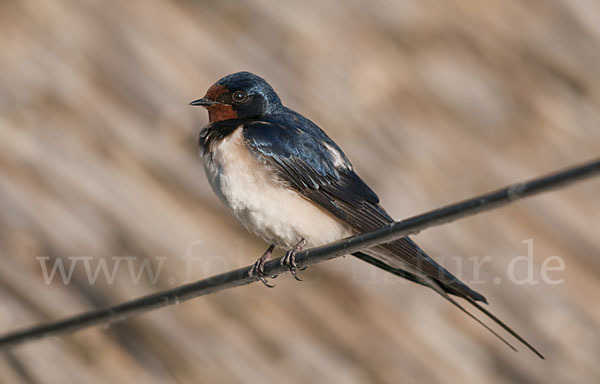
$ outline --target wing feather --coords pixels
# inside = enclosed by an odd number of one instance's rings
[[[248,146],[254,154],[276,169],[280,178],[306,198],[321,206],[346,223],[357,233],[372,230],[393,222],[392,218],[379,204],[379,199],[373,190],[353,171],[352,166],[339,147],[316,125],[295,112],[288,110],[295,118],[278,121],[277,117],[247,124],[244,128],[244,136]],[[410,238],[406,237],[383,245],[353,254],[358,258],[404,278],[429,287],[473,318],[500,339],[514,349],[507,341],[448,296],[452,294],[465,299],[542,358],[542,355],[520,336],[492,314],[476,302],[480,301],[486,303],[485,297],[470,288],[430,257]]]
[[[250,149],[258,156],[274,167],[282,179],[304,196],[327,210],[341,220],[347,223],[358,233],[373,230],[394,221],[379,204],[379,199],[373,190],[353,171],[350,163],[336,144],[314,125],[305,125],[314,130],[308,133],[303,126],[288,126],[275,121],[261,121],[247,124],[244,128],[244,137]],[[403,267],[413,274],[424,274],[459,296],[466,295],[478,301],[485,301],[484,297],[469,288],[431,258],[409,238],[403,238],[380,247],[387,256],[386,261],[396,267]]]

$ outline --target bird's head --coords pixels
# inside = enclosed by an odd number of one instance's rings
[[[276,112],[282,105],[280,99],[273,89],[264,79],[249,72],[238,72],[224,77],[211,86],[204,97],[191,102],[190,105],[205,107],[209,113],[209,118],[210,122],[214,122],[235,119],[257,118],[266,114]]]

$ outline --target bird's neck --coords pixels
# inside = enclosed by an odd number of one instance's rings
[[[201,130],[199,137],[199,146],[204,151],[210,150],[213,146],[231,134],[243,124],[247,123],[247,119],[242,119],[234,118],[236,119],[220,120],[222,121],[211,122]]]

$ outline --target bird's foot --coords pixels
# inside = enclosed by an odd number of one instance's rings
[[[306,244],[306,239],[301,239],[293,248],[286,252],[286,254],[281,260],[281,264],[285,269],[289,270],[295,279],[299,281],[302,281],[297,275],[298,268],[296,263],[296,259],[295,257],[297,253],[301,251]],[[305,267],[300,270],[306,269]]]
[[[267,277],[264,270],[264,266],[267,261],[271,258],[272,253],[275,246],[271,244],[261,257],[257,260],[247,274],[252,278],[255,274],[258,275],[262,283],[269,288],[273,288],[275,286],[272,284],[270,284],[266,278]]]

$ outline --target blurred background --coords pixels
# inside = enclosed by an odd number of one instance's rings
[[[197,155],[197,134],[208,118],[204,110],[187,106],[222,75],[247,69],[269,80],[286,104],[311,118],[342,146],[360,175],[377,191],[385,207],[398,219],[596,157],[600,154],[600,5],[594,0],[562,1],[491,0],[249,1],[44,1],[0,1],[0,332],[117,303],[252,263],[267,246],[244,231],[212,195]],[[0,382],[5,383],[425,383],[588,383],[600,381],[600,308],[599,179],[426,231],[414,238],[431,255],[487,297],[492,310],[547,355],[543,362],[522,347],[516,354],[430,290],[397,279],[351,258],[342,258],[307,269],[300,284],[287,275],[275,279],[275,290],[256,284],[219,293],[146,314],[109,327],[98,327],[17,347],[0,353]]]

